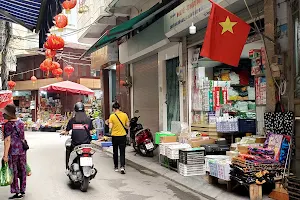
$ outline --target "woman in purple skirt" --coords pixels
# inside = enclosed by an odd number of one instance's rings
[[[12,104],[6,106],[3,111],[3,116],[7,121],[4,126],[4,153],[3,160],[9,163],[9,167],[13,172],[13,182],[11,185],[11,193],[14,195],[8,199],[21,199],[24,197],[26,188],[26,152],[23,148],[22,140],[25,140],[24,129],[24,123],[16,117],[16,107]],[[19,183],[18,179],[20,179],[20,187]]]

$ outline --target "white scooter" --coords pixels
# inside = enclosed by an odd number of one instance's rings
[[[72,152],[71,153],[69,162],[72,162],[69,169],[67,173],[67,175],[72,183],[72,184],[76,185],[80,185],[80,190],[83,192],[87,192],[90,181],[91,180],[96,176],[97,172],[98,171],[94,168],[92,156],[96,151],[96,149],[90,144],[81,144],[83,145],[76,146]],[[69,138],[66,142],[66,146],[67,148],[71,146],[71,141]]]

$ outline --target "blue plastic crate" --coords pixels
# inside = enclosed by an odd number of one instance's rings
[[[101,146],[104,147],[108,147],[112,146],[112,142],[101,142]]]

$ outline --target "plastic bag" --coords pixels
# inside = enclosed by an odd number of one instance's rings
[[[9,167],[7,163],[2,162],[2,167],[0,173],[0,186],[8,186],[12,184],[13,180],[13,176],[12,172]]]
[[[32,172],[31,174],[31,169],[29,165],[27,163],[26,166],[26,172],[27,176],[31,176]]]

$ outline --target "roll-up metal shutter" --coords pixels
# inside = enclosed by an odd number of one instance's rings
[[[143,60],[133,64],[133,111],[139,110],[138,114],[140,117],[139,121],[145,128],[149,128],[153,134],[159,130],[159,101],[158,78],[158,54],[144,59]]]
[[[203,41],[205,36],[206,28],[207,27],[203,28],[205,29],[197,30],[197,33],[193,35],[189,35],[187,38],[187,46],[190,47],[197,44],[201,44]],[[250,10],[255,20],[258,20],[260,16],[261,17],[263,16],[264,12],[263,7],[264,9],[264,1],[261,0],[254,5],[250,6]],[[251,20],[251,18],[247,9],[244,9],[240,11],[235,13],[233,13],[243,20],[247,22],[247,21]]]

